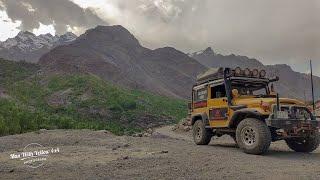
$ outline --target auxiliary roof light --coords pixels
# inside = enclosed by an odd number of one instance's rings
[[[251,72],[249,68],[246,68],[244,71],[244,75],[248,77],[251,75]]]
[[[259,75],[259,70],[258,69],[254,69],[252,72],[252,74],[254,77],[258,77]]]
[[[260,73],[260,77],[262,78],[266,77],[266,71],[265,70],[261,70]]]
[[[240,67],[236,67],[238,68],[235,68],[235,74],[236,76],[240,76],[242,71]]]

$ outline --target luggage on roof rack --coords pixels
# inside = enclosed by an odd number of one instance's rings
[[[202,74],[198,75],[197,78],[197,84],[200,84],[210,81],[224,78],[224,68],[210,68],[210,69]]]

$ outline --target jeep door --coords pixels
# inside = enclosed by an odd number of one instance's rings
[[[228,127],[229,121],[229,111],[230,111],[226,94],[226,89],[224,83],[219,83],[221,84],[213,84],[209,85],[208,109],[209,121],[211,127]]]
[[[204,86],[199,86],[193,89],[193,103],[192,105],[193,113],[197,114],[202,114],[207,113],[207,109],[208,91],[208,86],[206,85],[202,85]]]

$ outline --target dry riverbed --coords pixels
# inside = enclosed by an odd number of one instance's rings
[[[102,131],[78,130],[57,130],[49,131],[45,130],[31,133],[2,137],[0,139],[0,179],[320,179],[320,149],[311,154],[296,153],[289,150],[284,142],[273,143],[268,154],[261,156],[257,156],[244,154],[241,150],[236,147],[232,139],[227,136],[215,139],[207,146],[197,146],[192,142],[190,134],[171,131],[171,127],[164,127],[156,130],[151,137],[141,137],[115,136],[110,133]],[[10,159],[10,154],[18,154],[24,151],[24,147],[31,143],[36,143],[40,144],[47,149],[59,149],[59,151],[48,155],[42,166],[35,168],[30,167],[24,164],[24,162],[18,159]]]

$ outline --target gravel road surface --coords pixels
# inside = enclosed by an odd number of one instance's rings
[[[284,142],[272,143],[269,153],[263,156],[247,155],[237,148],[232,139],[227,136],[212,140],[211,144],[207,146],[196,146],[192,141],[190,134],[186,133],[172,131],[170,125],[156,130],[151,137],[141,137],[115,136],[110,133],[103,131],[77,130],[44,130],[36,132],[18,135],[8,136],[0,138],[0,179],[176,179],[289,179],[320,179],[320,149],[311,154],[296,153],[288,149]],[[24,147],[31,143],[37,143],[42,145],[46,149],[60,149],[55,153],[49,154],[43,162],[43,165],[37,168],[32,168],[27,165],[21,159],[11,159],[11,154],[18,154],[24,151]]]

